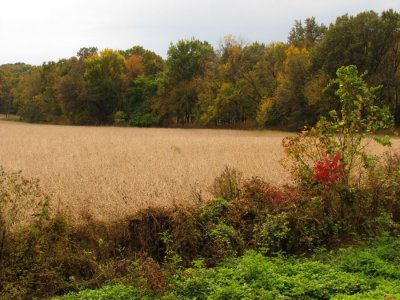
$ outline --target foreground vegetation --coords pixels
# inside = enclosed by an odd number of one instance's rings
[[[31,225],[24,227],[23,208],[2,206],[2,218],[7,222],[1,224],[0,275],[0,294],[3,299],[46,297],[107,285],[104,289],[83,292],[82,299],[96,299],[118,297],[144,296],[169,299],[213,296],[218,299],[247,295],[251,298],[287,296],[293,298],[326,299],[344,294],[374,298],[389,294],[398,296],[399,258],[397,249],[399,245],[400,199],[399,181],[400,158],[391,157],[388,165],[381,165],[379,177],[370,177],[368,186],[350,189],[323,189],[316,187],[311,190],[273,186],[257,178],[250,179],[239,185],[235,170],[228,170],[215,180],[215,193],[221,197],[192,209],[176,207],[170,209],[150,208],[125,219],[108,223],[99,222],[88,216],[84,223],[79,225],[70,221],[64,215],[48,218],[48,203],[35,184],[26,183],[16,174],[2,174],[2,201],[15,199],[19,202],[28,203],[35,208],[29,215],[33,219]],[[378,240],[359,250],[344,250],[338,257],[320,251],[354,243],[359,239],[387,234],[398,237]],[[295,257],[315,252],[312,260]],[[70,298],[79,297],[73,293]]]
[[[310,258],[277,256],[268,258],[254,251],[246,252],[242,257],[229,259],[214,268],[204,268],[204,261],[199,260],[194,262],[191,268],[178,270],[175,275],[171,277],[164,291],[158,295],[150,294],[139,285],[135,287],[114,283],[97,290],[87,290],[66,295],[62,299],[184,299],[376,299],[400,299],[400,253],[398,249],[400,245],[400,237],[394,238],[385,237],[371,241],[366,245],[352,248],[346,248],[330,252],[322,251]]]
[[[251,179],[240,185],[236,171],[227,169],[215,182],[215,193],[221,196],[203,206],[190,209],[176,207],[172,209],[154,208],[144,210],[126,219],[109,223],[101,223],[88,217],[80,226],[61,215],[48,218],[48,202],[35,183],[29,183],[15,174],[2,173],[2,220],[7,221],[1,224],[0,285],[2,299],[46,297],[89,288],[105,287],[98,290],[69,294],[65,299],[114,299],[147,298],[183,299],[198,298],[233,299],[242,297],[267,299],[286,298],[326,299],[336,296],[339,300],[344,295],[353,295],[353,299],[396,299],[399,295],[399,230],[400,214],[399,189],[400,159],[391,157],[387,165],[382,165],[380,176],[370,178],[369,186],[352,190],[342,189],[325,190],[320,187],[306,191],[299,189],[272,186],[257,178]],[[374,240],[364,247],[330,252],[324,250],[355,243],[359,238],[388,235],[396,236]],[[28,204],[34,211],[30,210],[31,225],[25,226],[24,208],[8,207],[3,204],[13,199]],[[301,257],[313,253],[312,260]]]

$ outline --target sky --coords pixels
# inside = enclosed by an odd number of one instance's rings
[[[319,23],[330,24],[339,16],[347,13],[353,15],[366,10],[373,10],[379,13],[390,8],[400,12],[400,0],[245,0],[124,0],[2,0],[0,8],[0,64],[20,62],[39,65],[46,61],[53,61],[74,56],[80,48],[93,46],[101,50],[106,48],[126,50],[135,45],[140,45],[165,57],[170,43],[174,43],[181,39],[188,39],[193,37],[210,42],[213,46],[217,47],[225,35],[232,34],[247,42],[257,42],[267,43],[281,41],[286,42],[288,34],[295,20],[302,20],[313,15]]]

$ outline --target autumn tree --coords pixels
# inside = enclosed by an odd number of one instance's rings
[[[279,116],[273,98],[279,85],[281,76],[285,68],[285,62],[287,54],[287,45],[283,43],[272,43],[267,46],[261,60],[257,62],[257,68],[259,73],[262,74],[263,80],[263,86],[264,92],[256,113],[256,121],[258,125],[262,127],[277,123]]]
[[[245,44],[241,41],[235,39],[231,36],[227,36],[217,52],[219,54],[216,60],[208,64],[205,79],[201,82],[202,84],[199,100],[202,110],[202,114],[200,120],[202,124],[213,125],[235,126],[239,125],[254,126],[259,109],[263,102],[274,94],[277,86],[277,79],[278,75],[281,70],[285,56],[285,50],[286,46],[282,43],[273,44],[266,46],[260,43]],[[260,120],[263,126],[266,123]]]
[[[0,65],[0,112],[16,111],[28,121],[81,124],[106,123],[113,122],[115,112],[124,117],[123,123],[135,126],[166,125],[227,126],[265,127],[276,125],[292,129],[299,129],[305,124],[313,125],[317,122],[318,116],[338,108],[333,88],[325,88],[328,82],[336,76],[336,70],[343,65],[356,65],[361,72],[368,70],[368,75],[363,79],[372,86],[383,85],[378,94],[395,116],[396,122],[400,125],[400,14],[392,9],[379,14],[369,11],[353,16],[346,15],[339,17],[328,27],[318,23],[314,17],[295,22],[288,36],[288,43],[274,43],[267,45],[258,42],[248,43],[231,35],[226,36],[216,51],[208,42],[195,39],[181,40],[169,46],[167,60],[141,46],[134,46],[126,50],[105,50],[99,53],[96,47],[84,47],[79,50],[76,57],[47,63],[35,68],[22,64]]]
[[[128,116],[128,123],[133,126],[150,126],[155,122],[155,118],[152,107],[152,104],[161,84],[160,76],[164,70],[164,62],[162,58],[155,53],[140,46],[135,46],[127,50],[119,52],[126,58],[127,72],[127,88],[126,92],[127,96]]]
[[[310,119],[310,112],[304,92],[304,88],[309,72],[310,61],[308,49],[291,46],[286,51],[287,56],[284,65],[284,70],[280,76],[279,81],[280,83],[273,98],[273,104],[275,108],[274,113],[277,114],[274,118],[278,124],[284,124],[288,127],[293,129],[300,128]]]
[[[21,76],[26,72],[32,68],[32,66],[22,63],[17,63],[13,64],[6,64],[0,66],[0,113],[7,115],[15,112],[13,105],[13,90],[16,86]]]
[[[128,61],[130,57],[136,57],[137,60],[140,57],[141,64],[143,65],[143,72],[145,76],[149,76],[153,77],[164,70],[164,62],[161,56],[157,55],[155,52],[145,49],[141,46],[134,46],[129,49],[124,51],[119,51]]]
[[[208,64],[207,76],[203,79],[203,87],[200,96],[200,103],[203,108],[201,119],[203,123],[217,125],[232,126],[243,121],[245,117],[244,107],[245,103],[244,95],[249,93],[249,84],[244,78],[244,72],[249,66],[245,64],[245,59],[243,49],[243,44],[232,36],[226,36],[218,51],[219,55],[215,61]],[[206,86],[210,84],[214,85],[210,89]],[[251,75],[247,79],[252,80]]]

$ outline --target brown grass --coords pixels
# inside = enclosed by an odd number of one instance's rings
[[[140,208],[151,206],[169,206],[173,203],[182,204],[191,204],[200,196],[206,200],[210,196],[210,187],[215,177],[221,173],[226,165],[242,171],[244,177],[260,176],[273,183],[287,183],[289,178],[278,162],[282,156],[281,139],[288,134],[283,132],[182,129],[147,129],[104,127],[83,127],[39,125],[0,121],[0,165],[11,171],[23,170],[23,175],[40,179],[41,185],[53,198],[53,207],[74,212],[88,212],[102,219],[123,217],[136,211]]]

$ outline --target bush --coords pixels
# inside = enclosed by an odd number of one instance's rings
[[[193,267],[183,271],[173,278],[167,299],[306,299],[348,299],[384,299],[397,299],[400,294],[399,267],[398,254],[383,262],[379,256],[384,256],[389,249],[397,249],[399,241],[398,237],[393,239],[378,239],[369,246],[346,249],[333,254],[324,253],[325,262],[320,261],[317,256],[311,259],[278,257],[274,258],[268,258],[251,250],[242,257],[234,259],[229,259],[219,266],[213,269],[207,269],[196,263]],[[343,267],[354,259],[353,265],[363,265],[366,255],[371,258],[368,262],[368,268]],[[374,270],[376,268],[379,272],[364,272],[364,270]],[[389,266],[388,272],[384,271],[384,265]]]
[[[320,247],[334,247],[341,243],[347,243],[362,236],[372,236],[388,232],[396,232],[399,227],[392,215],[399,200],[390,187],[378,183],[379,189],[373,185],[349,188],[343,185],[324,186],[316,185],[309,189],[287,186],[280,187],[269,184],[257,177],[242,182],[238,195],[233,199],[216,198],[198,207],[166,209],[153,208],[140,212],[131,222],[131,235],[136,238],[132,246],[139,251],[144,251],[161,263],[166,254],[167,246],[160,233],[169,232],[168,248],[181,257],[186,264],[198,257],[203,257],[208,265],[215,265],[223,257],[241,254],[245,249],[256,248],[266,253],[284,252],[289,253],[304,253]],[[230,178],[225,170],[218,182],[224,187],[230,187],[229,180],[220,180]],[[375,174],[381,174],[387,168],[382,164],[382,171],[376,170]]]
[[[117,125],[125,125],[126,121],[126,114],[122,111],[117,111],[116,113],[115,111],[114,118],[114,123]]]
[[[282,242],[287,239],[287,236],[290,230],[289,227],[289,222],[287,214],[284,212],[279,214],[273,215],[267,215],[264,222],[260,225],[256,225],[254,229],[255,233],[255,240],[257,247],[260,251],[264,253],[268,253],[272,250],[273,251],[278,251],[284,248]]]
[[[373,94],[381,87],[369,88],[363,79],[366,73],[359,76],[356,66],[348,66],[337,69],[337,79],[331,81],[330,85],[339,85],[335,93],[339,99],[341,107],[340,111],[333,110],[329,112],[330,119],[322,117],[312,129],[306,129],[296,136],[284,139],[283,143],[287,156],[285,163],[298,183],[306,187],[312,186],[316,184],[325,185],[331,185],[335,183],[342,183],[348,185],[360,185],[367,170],[376,163],[377,157],[368,154],[365,149],[369,137],[380,130],[393,128],[393,117],[389,112],[388,108],[380,106],[380,102]],[[388,135],[383,138],[375,137],[375,141],[385,146],[390,145],[390,139]]]
[[[373,168],[370,168],[367,181],[366,182],[366,193],[373,199],[370,210],[376,211],[380,210],[383,206],[385,211],[390,214],[394,222],[399,223],[400,221],[400,185],[398,184],[400,181],[400,154],[395,152],[387,152],[385,155],[383,160]]]
[[[227,200],[231,200],[239,196],[242,182],[242,173],[235,169],[230,167],[226,166],[221,175],[217,177],[214,181],[213,185],[213,189],[212,191],[214,196],[217,197],[223,198]]]
[[[74,225],[64,216],[58,215],[48,220],[39,218],[30,226],[20,226],[8,238],[0,270],[0,292],[7,298],[24,298],[41,297],[88,288],[95,288],[111,280],[135,286],[137,291],[159,295],[166,291],[168,279],[196,259],[202,258],[202,264],[209,267],[219,265],[222,260],[242,254],[248,249],[257,249],[264,254],[286,254],[310,252],[321,247],[335,247],[366,235],[373,235],[397,231],[398,225],[391,214],[398,208],[398,196],[396,156],[390,156],[390,165],[384,162],[378,165],[369,173],[371,185],[350,189],[340,185],[333,185],[326,188],[317,185],[309,189],[286,186],[274,186],[258,178],[242,181],[239,194],[233,199],[216,198],[195,207],[151,208],[140,211],[128,220],[103,223],[89,216],[84,217],[81,225]],[[203,268],[189,283],[190,273],[185,275],[178,285],[191,296],[197,290],[199,299],[211,291],[214,297],[242,298],[248,295],[275,299],[285,295],[292,297],[324,298],[337,292],[359,290],[364,285],[346,273],[362,272],[369,276],[382,276],[398,280],[395,266],[391,267],[387,260],[398,261],[398,253],[385,248],[377,258],[367,253],[350,254],[342,257],[341,262],[335,262],[338,273],[330,274],[325,265],[309,264],[299,271],[293,271],[294,266],[287,265],[289,274],[311,270],[306,276],[309,281],[300,280],[292,285],[289,291],[282,292],[280,280],[258,279],[269,289],[256,285],[245,286],[235,277],[237,273],[250,278],[258,273],[257,265],[274,270],[275,266],[268,263],[246,261],[242,268],[253,265],[254,269],[246,269],[249,273],[229,269],[225,275],[235,281],[225,286],[226,281],[213,277],[215,271]],[[391,285],[382,283],[378,288],[389,293],[394,290]],[[347,283],[340,287],[334,276],[343,276]],[[320,284],[325,281],[325,290],[308,286]],[[219,287],[209,286],[214,279],[221,283]],[[180,295],[176,290],[172,294]],[[283,277],[283,281],[290,279]]]
[[[203,255],[207,258],[211,258],[214,262],[224,258],[238,255],[243,249],[243,241],[240,235],[233,227],[222,222],[214,225],[210,225],[207,229],[207,235],[205,248],[208,250]]]
[[[78,225],[73,225],[70,219],[64,215],[57,214],[48,220],[37,221],[25,226],[20,226],[14,230],[8,240],[0,266],[0,299],[22,299],[41,298],[85,288],[95,288],[109,280],[120,278],[130,274],[139,274],[130,279],[126,279],[128,283],[137,282],[145,271],[131,262],[138,258],[138,253],[133,253],[131,248],[127,246],[130,242],[127,223],[118,220],[114,223],[106,224],[88,217]]]
[[[14,173],[7,173],[0,165],[0,263],[1,263],[8,240],[12,232],[22,225],[28,225],[32,222],[41,220],[48,217],[48,199],[47,195],[43,193],[39,187],[38,180],[31,180],[23,177],[20,172]]]
[[[147,103],[148,102],[140,102],[142,103],[137,103],[132,112],[130,115],[129,124],[131,126],[144,127],[148,127],[154,124],[153,115],[151,109]]]
[[[61,299],[68,300],[92,300],[96,299],[119,300],[125,300],[146,299],[141,295],[137,292],[135,288],[131,286],[126,286],[120,284],[112,286],[105,286],[99,289],[95,290],[84,290],[78,293],[70,293],[62,297]]]

